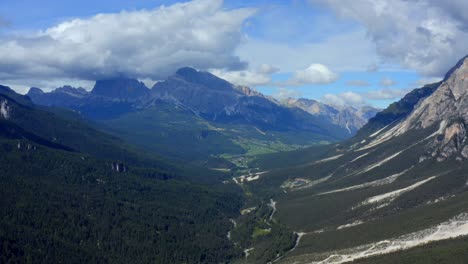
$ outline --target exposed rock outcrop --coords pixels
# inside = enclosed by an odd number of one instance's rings
[[[123,173],[128,171],[128,167],[123,163],[119,162],[112,162],[111,165],[111,169],[116,172],[119,173]]]
[[[0,117],[8,120],[10,118],[10,114],[11,114],[9,105],[7,100],[1,100],[0,103]]]
[[[435,158],[439,161],[443,161],[453,156],[460,158],[466,158],[465,152],[467,140],[466,124],[468,124],[468,58],[465,57],[447,74],[444,80],[434,92],[424,100],[419,103],[408,117],[394,128],[393,135],[399,135],[413,129],[422,129],[439,125],[439,131],[436,132],[434,139],[427,144],[427,148],[430,156]]]

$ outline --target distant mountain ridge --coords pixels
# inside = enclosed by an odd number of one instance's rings
[[[158,100],[179,105],[191,110],[209,120],[219,122],[245,122],[269,129],[300,129],[318,131],[321,127],[332,126],[336,130],[343,130],[336,134],[344,134],[338,138],[353,134],[367,122],[368,118],[374,115],[377,110],[372,108],[361,114],[360,109],[350,108],[338,109],[310,99],[288,99],[284,104],[266,96],[248,87],[234,85],[209,73],[186,67],[180,69],[172,76],[163,81],[158,82],[150,89],[143,83],[134,79],[120,77],[106,80],[98,80],[90,93],[81,88],[76,88],[65,86],[46,93],[38,88],[31,88],[27,95],[37,104],[70,108],[76,110],[93,119],[102,119],[113,118],[122,114],[144,108]],[[313,107],[320,107],[320,113],[315,113]],[[95,113],[98,111],[102,113],[109,111],[109,115]],[[113,110],[111,104],[116,104]],[[307,112],[310,116],[300,110]]]
[[[183,153],[184,159],[208,159],[210,155],[219,155],[223,153],[234,155],[250,152],[258,153],[258,147],[261,152],[276,151],[276,149],[290,150],[309,145],[336,141],[349,137],[367,121],[364,117],[373,111],[361,112],[357,109],[335,110],[328,106],[322,106],[328,113],[319,115],[309,112],[307,108],[288,105],[260,93],[248,87],[234,85],[210,73],[186,67],[180,69],[173,75],[164,80],[158,82],[150,89],[138,80],[120,77],[108,80],[98,80],[90,93],[80,88],[64,87],[45,93],[37,88],[31,88],[27,95],[37,104],[71,109],[104,125],[107,131],[138,144],[169,155],[175,154],[173,150],[175,142],[182,143],[181,149],[176,153]],[[134,127],[139,127],[140,137],[134,137]],[[242,145],[241,150],[235,145]],[[193,153],[187,156],[184,152]]]
[[[367,123],[369,119],[374,117],[381,109],[376,108],[369,106],[356,107],[348,106],[333,106],[311,99],[301,98],[297,99],[289,98],[283,101],[284,104],[293,107],[297,107],[311,114],[325,119],[332,123],[348,130],[349,134],[353,135],[362,127]]]

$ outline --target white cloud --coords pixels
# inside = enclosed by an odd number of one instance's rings
[[[273,42],[255,38],[248,38],[246,42],[239,46],[236,52],[241,58],[247,58],[251,66],[258,67],[260,63],[265,63],[279,67],[282,72],[291,72],[295,71],[300,67],[304,67],[313,62],[319,62],[337,71],[357,71],[366,70],[367,66],[374,63],[378,60],[375,50],[375,46],[367,36],[364,29],[348,32],[341,32],[338,34],[327,36],[322,40],[317,42],[303,43],[289,43]]]
[[[47,78],[77,78],[91,80],[125,74],[129,77],[159,79],[164,78],[173,73],[178,67],[191,66],[200,69],[223,69],[238,70],[246,67],[246,63],[233,53],[243,40],[242,25],[256,10],[247,8],[229,10],[223,9],[223,0],[195,0],[190,2],[171,5],[149,10],[125,11],[113,14],[99,14],[89,18],[69,20],[31,35],[0,39],[0,80],[36,79]]]
[[[359,94],[351,91],[346,92],[337,94],[326,94],[322,97],[322,101],[327,104],[337,106],[343,106],[348,105],[353,106],[364,105],[366,102],[362,95]]]
[[[366,92],[362,92],[358,93],[352,91],[348,91],[343,93],[335,94],[326,94],[322,97],[322,101],[325,103],[336,106],[359,106],[366,105],[370,104],[369,100],[395,100],[399,99],[408,93],[410,91],[407,89],[380,89]]]
[[[91,90],[94,86],[95,81],[90,81],[73,78],[60,78],[58,79],[52,78],[50,79],[27,79],[9,80],[5,82],[2,82],[2,85],[5,85],[13,89],[17,92],[21,94],[25,94],[29,91],[30,87],[38,87],[45,91],[50,91],[62,86],[66,85],[70,85],[74,87],[81,87],[87,90]]]
[[[435,83],[440,81],[444,78],[438,77],[429,77],[427,78],[423,78],[418,80],[413,84],[416,85],[417,87],[421,87],[425,85]]]
[[[280,71],[280,69],[271,65],[267,64],[261,64],[258,68],[257,72],[259,73],[266,74],[271,74],[276,73]]]
[[[377,72],[379,69],[379,65],[374,63],[375,64],[372,64],[368,65],[367,69],[365,70],[368,72]]]
[[[396,82],[392,79],[387,77],[380,79],[379,85],[384,87],[388,87],[396,85]]]
[[[388,62],[395,62],[409,68],[417,70],[428,76],[441,76],[462,57],[467,53],[466,44],[468,40],[468,16],[465,11],[468,7],[468,1],[450,1],[428,0],[409,1],[405,0],[356,0],[352,1],[330,0],[308,0],[312,3],[324,4],[333,10],[342,17],[349,18],[358,22],[366,29],[368,35],[373,42],[380,57]]]
[[[238,85],[249,86],[253,86],[253,87],[262,85],[271,84],[272,78],[271,80],[271,75],[275,73],[279,72],[280,69],[271,65],[267,64],[261,64],[256,71],[247,70],[237,71],[229,71],[216,69],[212,69],[211,73],[234,84]]]
[[[261,85],[269,84],[271,82],[271,78],[269,74],[258,72],[254,72],[246,70],[244,71],[228,71],[213,69],[211,73],[236,85],[249,86],[253,86],[253,87]]]
[[[382,90],[378,90],[370,91],[364,94],[364,95],[367,99],[376,100],[393,100],[398,99],[402,97],[408,93],[409,91],[405,89],[380,89]]]
[[[302,94],[298,91],[294,89],[290,88],[286,88],[282,87],[283,88],[277,88],[276,91],[272,96],[276,98],[282,100],[280,99],[294,98],[298,98],[302,96]]]
[[[351,86],[363,87],[370,86],[370,83],[368,81],[362,80],[348,80],[347,82],[346,80],[346,85]]]
[[[322,64],[312,64],[305,69],[296,71],[291,78],[284,83],[289,86],[313,84],[326,84],[334,82],[339,78],[338,74],[332,72],[329,68]]]

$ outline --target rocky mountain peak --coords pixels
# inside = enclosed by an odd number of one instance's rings
[[[195,69],[188,67],[178,69],[174,77],[182,79],[190,83],[198,85],[203,86],[208,89],[219,90],[230,91],[234,89],[233,85],[225,80],[218,77],[208,72],[203,71],[199,71]]]
[[[80,87],[77,88],[67,85],[64,86],[56,89],[52,92],[59,93],[64,93],[73,96],[79,97],[83,97],[88,95],[88,93],[84,88]]]
[[[263,94],[262,94],[251,88],[247,86],[237,86],[234,88],[240,91],[244,94],[248,96],[259,96],[263,97]]]
[[[368,106],[357,108],[349,106],[336,106],[328,105],[312,99],[301,98],[297,99],[293,98],[290,98],[283,100],[283,105],[284,104],[290,107],[297,107],[309,113],[309,114],[323,118],[334,124],[346,129],[349,134],[354,134],[359,129],[365,125],[369,119],[375,116],[379,109]]]
[[[42,90],[42,89],[35,87],[31,87],[28,92],[27,95],[30,96],[42,95],[45,93]]]
[[[420,128],[425,128],[431,126],[436,123],[444,120],[448,122],[451,120],[460,118],[466,123],[468,123],[468,58],[465,57],[450,71],[446,78],[432,94],[419,104],[408,118],[404,124],[405,131],[413,127]]]
[[[97,96],[106,97],[114,99],[125,100],[130,100],[140,98],[149,95],[149,90],[144,83],[137,80],[128,78],[118,77],[118,78],[103,80],[98,80],[95,85],[91,93],[92,95]]]
[[[388,139],[392,137],[400,135],[408,131],[424,129],[434,127],[435,132],[422,141],[429,140],[426,144],[427,155],[420,158],[423,160],[429,158],[435,158],[439,161],[443,161],[450,157],[455,156],[459,159],[468,158],[467,136],[468,112],[468,59],[466,56],[456,64],[447,74],[445,78],[438,86],[431,95],[418,103],[410,114],[402,121],[386,132],[380,137]]]

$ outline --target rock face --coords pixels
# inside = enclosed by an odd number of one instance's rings
[[[2,118],[8,120],[10,117],[10,108],[7,100],[0,100],[0,118]]]
[[[421,88],[415,89],[406,95],[400,100],[391,104],[391,105],[382,111],[379,112],[372,118],[369,121],[358,133],[365,135],[370,131],[376,131],[386,126],[403,119],[410,115],[419,102],[423,100],[432,94],[439,86],[440,82],[437,83],[429,84]]]
[[[145,84],[135,79],[123,78],[117,78],[113,79],[103,80],[98,80],[95,85],[91,93],[94,96],[99,96],[109,98],[116,100],[125,101],[129,101],[136,100],[143,97],[147,96],[149,93],[149,89],[145,85]]]
[[[45,93],[39,88],[34,88],[36,87],[31,88],[27,94],[28,97],[32,99],[36,103],[42,105],[51,106],[55,106],[72,107],[81,103],[81,100],[90,95],[85,89],[81,88],[76,88],[69,86],[64,86],[59,88],[58,88],[53,91],[49,93]]]
[[[298,99],[288,98],[282,102],[291,107],[297,107],[315,116],[325,119],[334,124],[346,129],[349,134],[354,134],[367,123],[369,119],[375,116],[381,109],[366,106],[358,108],[347,106],[333,106],[322,103],[315,100],[302,98]]]
[[[190,68],[183,68],[177,71],[175,75],[170,77],[165,81],[156,83],[151,90],[151,94],[153,98],[183,106],[206,119],[212,121],[224,123],[237,123],[250,124],[262,129],[285,131],[292,129],[309,131],[319,133],[329,133],[343,137],[347,132],[343,129],[319,117],[314,116],[307,113],[301,109],[293,109],[285,106],[249,88],[234,85],[207,72],[198,71]]]
[[[459,159],[466,159],[467,153],[466,147],[468,142],[467,137],[468,111],[468,58],[465,57],[453,68],[449,72],[441,83],[425,99],[418,101],[413,110],[401,121],[381,136],[384,138],[389,138],[400,135],[411,130],[416,131],[433,127],[438,129],[435,133],[425,139],[430,141],[426,145],[427,155],[420,158],[422,161],[430,157],[435,158],[439,161],[443,161],[451,157],[456,157]]]
[[[89,118],[99,120],[106,119],[110,119],[129,112],[133,111],[139,107],[142,102],[148,98],[149,89],[143,83],[134,79],[121,78],[106,80],[98,80],[93,90],[89,92],[82,88],[76,88],[69,86],[58,88],[46,94],[38,88],[31,88],[27,95],[35,103],[41,105],[62,107],[78,111]]]

